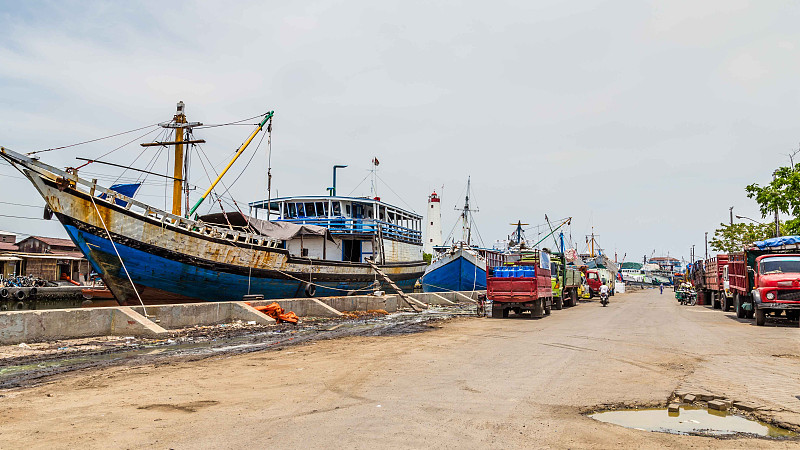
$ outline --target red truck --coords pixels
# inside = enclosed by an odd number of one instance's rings
[[[800,315],[800,244],[783,244],[779,241],[772,245],[771,239],[762,243],[761,248],[754,247],[739,253],[729,254],[728,271],[728,278],[733,297],[733,304],[738,318],[755,318],[756,326],[764,326],[768,314],[779,316],[784,313],[788,320],[797,320]]]
[[[718,254],[717,256],[707,259],[704,264],[704,280],[702,292],[697,295],[704,295],[704,304],[712,304],[714,309],[722,309],[726,311],[730,310],[732,303],[732,298],[728,297],[724,288],[724,280],[723,273],[725,268],[728,264],[728,254]]]
[[[534,261],[520,261],[513,264],[496,267],[487,267],[487,299],[492,300],[492,318],[507,318],[512,311],[517,315],[522,315],[524,311],[529,311],[531,317],[542,317],[550,314],[553,303],[553,297],[551,285],[551,275],[549,254],[542,252],[544,262]]]

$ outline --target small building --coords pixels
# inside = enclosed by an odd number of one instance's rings
[[[10,244],[14,244],[17,240],[17,235],[14,233],[9,232],[0,230],[0,244],[4,244],[5,243]]]
[[[65,275],[77,282],[83,282],[87,280],[90,272],[90,267],[88,262],[75,244],[69,239],[33,236],[24,239],[16,244],[17,250],[13,255],[5,255],[22,259],[17,267],[17,274],[37,277],[49,281],[61,281]]]
[[[12,242],[7,242],[0,240],[0,274],[4,278],[10,278],[20,273],[20,264],[22,260],[20,257],[14,255],[18,250],[17,245]]]

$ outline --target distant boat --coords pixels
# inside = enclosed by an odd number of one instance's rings
[[[470,197],[470,179],[468,178],[467,188],[464,207],[461,211],[462,233],[462,240],[447,246],[440,246],[434,247],[435,253],[421,280],[422,287],[424,292],[468,291],[486,289],[486,272],[487,262],[485,256],[487,250],[471,245],[471,210],[469,205]]]
[[[185,189],[182,158],[184,146],[197,141],[183,141],[184,131],[203,124],[186,122],[182,101],[173,120],[160,125],[174,131],[172,140],[142,145],[175,146],[175,169],[171,175],[153,174],[173,180],[172,212],[165,211],[80,177],[77,169],[60,170],[28,156],[0,147],[0,155],[30,180],[68,233],[121,305],[217,301],[237,301],[249,294],[260,294],[267,298],[353,294],[371,292],[376,288],[374,271],[363,259],[368,256],[376,257],[379,267],[403,289],[411,289],[425,268],[421,248],[421,216],[404,211],[373,199],[350,199],[327,197],[307,199],[289,198],[266,202],[266,209],[280,208],[280,222],[249,217],[240,212],[198,217],[194,213],[235,160],[262,129],[271,130],[272,112],[266,114],[229,164],[192,208],[188,208],[189,189]],[[300,208],[302,215],[292,216],[292,208]]]

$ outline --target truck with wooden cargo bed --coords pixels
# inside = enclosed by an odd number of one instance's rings
[[[721,309],[724,311],[729,311],[733,304],[733,299],[724,288],[725,270],[728,264],[728,254],[718,254],[717,256],[707,259],[704,264],[705,268],[704,275],[704,286],[702,294],[705,298],[705,303],[713,305],[713,309]]]
[[[733,304],[738,318],[755,318],[756,326],[764,326],[767,315],[781,316],[783,313],[788,320],[797,320],[800,315],[800,236],[791,236],[763,241],[744,251],[728,254],[728,278],[733,297]]]
[[[578,291],[582,283],[582,276],[579,270],[571,266],[566,265],[566,259],[562,253],[555,253],[551,256],[555,257],[551,263],[551,283],[552,293],[554,301],[553,308],[560,311],[563,307],[571,307],[577,305]]]
[[[487,267],[487,299],[492,302],[492,318],[507,318],[511,312],[520,317],[525,312],[529,312],[531,318],[542,317],[550,314],[553,304],[553,296],[551,284],[550,255],[546,252],[536,252],[535,255],[527,256],[521,260],[514,263],[496,267]]]

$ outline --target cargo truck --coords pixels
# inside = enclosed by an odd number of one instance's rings
[[[731,308],[733,299],[729,296],[724,287],[724,280],[725,270],[728,264],[728,254],[718,254],[717,256],[707,259],[704,264],[705,268],[704,277],[704,288],[702,294],[706,303],[713,305],[713,309],[722,309],[727,312]]]
[[[760,242],[755,246],[742,252],[730,254],[728,260],[728,277],[730,288],[733,293],[733,304],[738,318],[755,318],[756,326],[763,326],[768,315],[779,316],[783,313],[788,320],[797,320],[800,315],[800,236],[770,239]]]
[[[550,314],[553,303],[553,297],[551,285],[550,255],[546,252],[536,252],[536,256],[526,256],[523,260],[507,265],[495,267],[487,267],[487,299],[492,302],[492,318],[507,318],[511,312],[518,316],[530,311],[530,318],[541,317]]]
[[[565,266],[565,260],[560,253],[554,253],[554,259],[551,264],[551,282],[553,301],[553,309],[560,310],[564,307],[568,307],[577,306],[578,292],[582,282],[581,272],[573,267]]]

